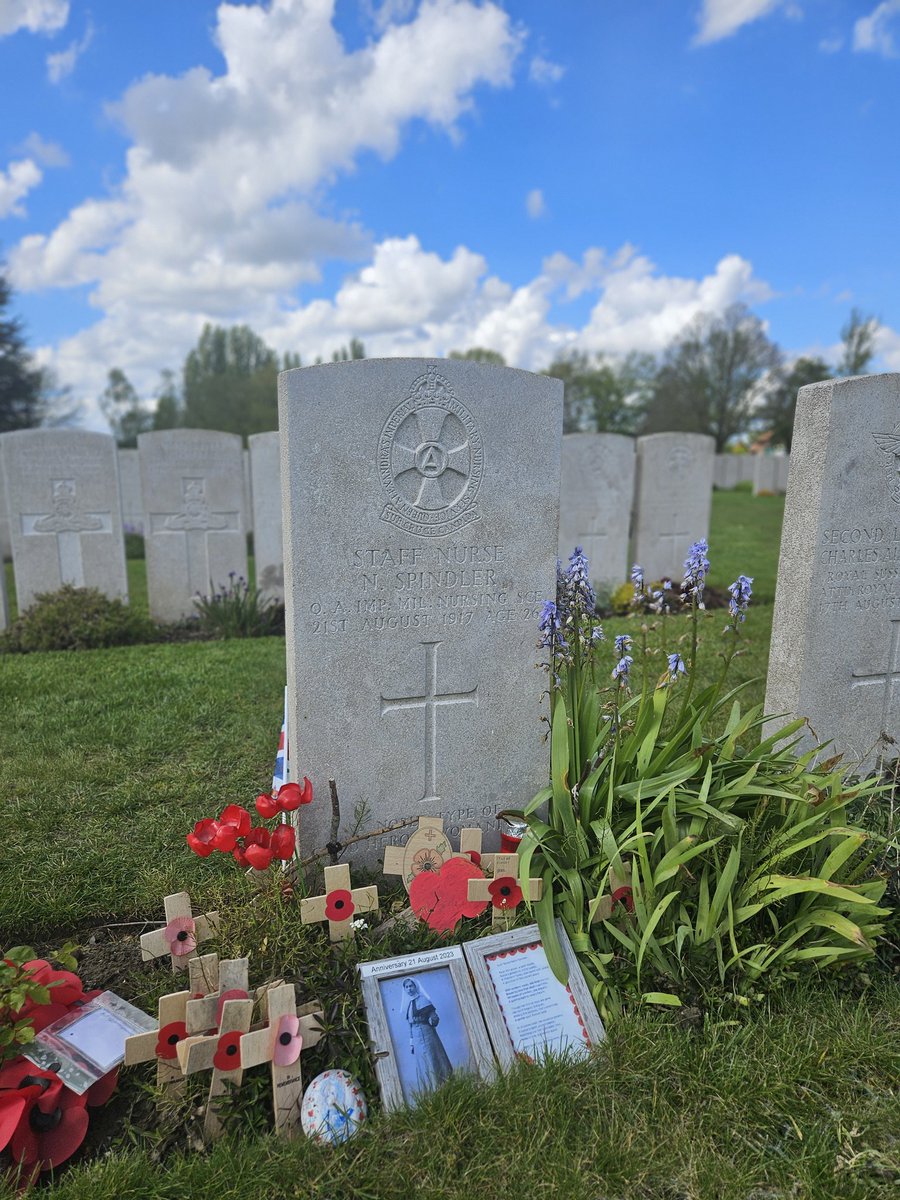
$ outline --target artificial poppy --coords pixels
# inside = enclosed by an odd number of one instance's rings
[[[294,826],[287,824],[281,824],[273,831],[270,844],[272,855],[282,861],[288,861],[293,855],[295,850],[296,836]]]
[[[296,1062],[300,1055],[303,1041],[302,1036],[299,1031],[299,1018],[295,1015],[286,1014],[280,1018],[277,1029],[273,1054],[273,1063],[278,1066],[288,1066]]]
[[[633,889],[630,885],[625,884],[619,887],[612,892],[612,896],[613,908],[618,903],[623,903],[628,913],[634,913]]]
[[[449,858],[438,871],[424,871],[415,876],[409,887],[410,904],[417,917],[435,931],[444,932],[452,930],[463,916],[472,917],[480,915],[487,906],[487,901],[468,901],[468,883],[470,879],[484,879],[484,873],[467,857]]]
[[[84,993],[82,981],[76,974],[67,970],[55,968],[44,959],[34,959],[24,963],[22,969],[28,973],[33,981],[50,989],[50,1004],[61,1005],[66,1008],[76,1001],[82,998]],[[27,1001],[18,1015],[24,1015],[33,1007],[39,1007],[31,1002]]]
[[[62,1164],[79,1148],[87,1131],[89,1119],[86,1109],[86,1096],[79,1096],[66,1087],[54,1073],[40,1070],[24,1060],[18,1067],[18,1089],[29,1094],[8,1144],[10,1155],[29,1175]],[[5,1079],[11,1076],[4,1068]]]
[[[185,1022],[173,1021],[161,1027],[158,1032],[158,1039],[155,1051],[156,1057],[165,1060],[171,1060],[177,1058],[177,1044],[188,1036]]]
[[[220,815],[218,819],[221,825],[228,825],[234,829],[236,837],[245,837],[251,830],[251,814],[242,806],[233,804],[227,806]]]
[[[325,916],[329,921],[342,922],[350,919],[355,911],[355,907],[351,892],[346,889],[335,889],[326,894]]]
[[[219,830],[219,823],[211,818],[205,818],[196,823],[193,832],[186,835],[186,841],[191,850],[199,856],[204,857],[211,855],[216,848],[214,840]]]
[[[296,783],[286,783],[279,790],[276,797],[276,802],[278,806],[278,810],[286,812],[295,811],[303,802],[303,794],[301,786]]]
[[[488,889],[494,908],[511,910],[516,908],[522,902],[522,892],[514,876],[501,876],[491,881],[488,885]]]
[[[197,948],[195,919],[187,916],[173,918],[164,928],[163,935],[169,947],[171,954],[177,957],[189,955]]]
[[[238,1069],[241,1063],[240,1048],[240,1042],[242,1035],[240,1031],[234,1031],[222,1035],[218,1040],[213,1062],[214,1067],[221,1071],[232,1071]]]
[[[281,809],[278,799],[274,795],[264,793],[257,796],[255,802],[256,809],[260,817],[267,820],[276,817]]]
[[[106,1103],[110,1098],[115,1090],[118,1080],[118,1068],[114,1068],[99,1079],[88,1089],[84,1096],[88,1107],[99,1107]]]
[[[263,827],[257,827],[250,830],[244,838],[244,854],[245,864],[257,870],[265,870],[272,862],[273,853],[270,847],[271,839],[270,831]]]

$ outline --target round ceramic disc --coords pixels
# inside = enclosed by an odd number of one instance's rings
[[[417,831],[409,840],[405,846],[403,869],[403,881],[407,891],[413,879],[423,871],[439,871],[444,862],[454,855],[448,837],[441,831],[433,827],[427,827]]]
[[[367,1104],[359,1082],[347,1072],[336,1068],[319,1074],[308,1086],[303,1098],[301,1113],[301,1125],[306,1135],[323,1144],[336,1144],[348,1140],[358,1129],[367,1118]]]

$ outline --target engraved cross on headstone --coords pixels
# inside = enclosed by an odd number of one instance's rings
[[[402,709],[423,709],[425,716],[425,733],[424,792],[421,802],[441,802],[437,791],[437,707],[464,704],[478,704],[478,686],[466,692],[438,692],[438,648],[442,642],[422,642],[425,650],[425,690],[423,695],[400,697],[381,697],[381,714]]]
[[[182,508],[176,513],[149,513],[150,532],[154,534],[167,533],[176,533],[184,536],[188,584],[190,594],[206,594],[209,588],[217,582],[210,579],[209,550],[209,532],[224,531],[236,532],[239,528],[238,512],[211,512],[206,497],[206,479],[195,477],[182,477]]]
[[[71,479],[51,479],[52,512],[42,514],[21,514],[21,528],[23,536],[39,536],[56,535],[61,583],[81,587],[85,586],[81,539],[87,533],[112,533],[112,512],[81,512],[78,505],[75,480]]]
[[[896,734],[889,728],[892,714],[897,712],[896,700],[897,696],[896,688],[900,678],[900,618],[891,621],[891,640],[887,668],[882,671],[867,673],[853,672],[851,692],[857,688],[877,685],[883,688],[880,724],[878,735],[879,739],[887,738],[893,741]]]

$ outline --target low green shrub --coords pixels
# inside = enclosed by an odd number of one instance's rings
[[[32,605],[23,612],[0,639],[0,651],[24,653],[36,651],[92,649],[132,644],[155,640],[155,628],[148,619],[119,600],[110,598],[95,588],[80,588],[67,584],[57,591],[39,594]]]
[[[284,631],[284,608],[234,572],[230,572],[228,585],[221,585],[212,595],[195,597],[194,602],[198,615],[198,624],[201,630],[212,636],[224,638],[270,636]]]
[[[135,530],[126,526],[124,533],[125,555],[128,560],[143,560],[145,557],[145,544],[143,535]]]

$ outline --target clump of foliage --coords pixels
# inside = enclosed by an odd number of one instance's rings
[[[852,824],[847,813],[880,789],[877,779],[850,785],[837,757],[817,765],[815,751],[796,755],[802,719],[770,734],[760,705],[742,713],[738,689],[724,690],[750,597],[752,580],[742,576],[732,584],[722,668],[717,682],[693,694],[704,579],[709,569],[706,542],[692,545],[680,591],[691,608],[690,653],[669,653],[666,668],[655,678],[644,622],[638,647],[626,634],[615,639],[612,671],[600,664],[603,635],[595,617],[587,563],[578,549],[559,579],[557,600],[546,604],[540,625],[551,678],[551,786],[541,791],[522,815],[529,827],[520,848],[521,878],[542,876],[545,888],[535,911],[552,965],[565,976],[552,918],[562,918],[603,1015],[613,1019],[628,1002],[679,1005],[707,990],[725,990],[746,1005],[765,981],[871,958],[888,910],[879,906],[887,883],[872,867],[883,851],[883,837]],[[648,606],[642,572],[637,566],[631,574],[638,609]],[[649,596],[649,606],[664,614],[664,596]],[[643,665],[642,678],[631,685],[635,655]]]
[[[12,625],[0,639],[0,651],[24,653],[38,651],[91,649],[133,644],[154,640],[154,628],[148,619],[119,600],[110,598],[95,588],[79,588],[67,583],[57,591],[37,595],[35,601]]]
[[[39,1008],[52,1004],[54,999],[52,991],[57,982],[58,973],[46,969],[47,963],[38,959],[34,950],[28,946],[17,946],[7,950],[0,958],[0,1064],[15,1058],[20,1054],[22,1047],[34,1040],[35,1032],[32,1016]],[[52,957],[70,971],[76,965],[71,946],[67,944],[63,949],[55,952]]]
[[[229,575],[229,581],[207,596],[197,595],[194,600],[200,628],[211,636],[223,638],[269,636],[283,631],[284,609],[276,601],[232,571]]]

